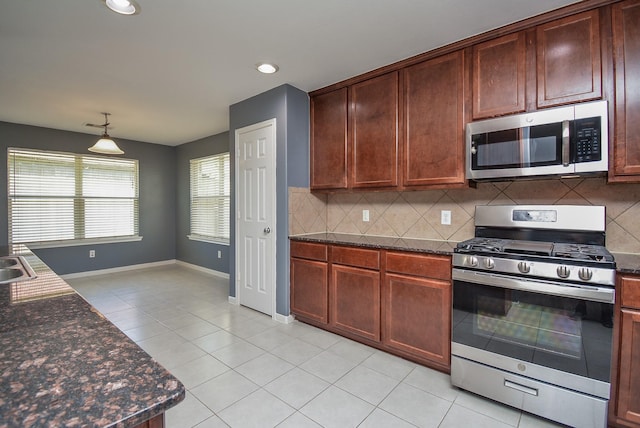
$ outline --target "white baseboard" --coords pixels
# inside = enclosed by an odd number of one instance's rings
[[[229,296],[228,299],[229,303],[237,306],[239,303],[236,297],[232,296]]]
[[[214,276],[218,277],[229,280],[229,274],[200,266],[182,261],[177,259],[176,264],[195,270]]]
[[[89,271],[60,275],[61,279],[70,279],[87,277],[128,271],[176,264],[214,276],[229,280],[229,274],[206,268],[193,264],[173,259],[163,261],[132,265]]]
[[[61,279],[70,279],[94,276],[140,269],[169,265],[177,263],[175,259],[168,260],[141,264],[124,266],[113,268],[104,269],[89,271],[60,275]]]

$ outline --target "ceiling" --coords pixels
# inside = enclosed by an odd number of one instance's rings
[[[112,112],[110,133],[112,137],[169,145],[177,145],[228,130],[228,106],[285,83],[308,92],[455,41],[575,2],[571,0],[238,0],[137,0],[142,12],[132,16],[118,15],[108,10],[102,0],[0,0],[0,121],[26,124],[98,135],[101,130],[85,127],[86,123],[103,123],[102,111]],[[259,74],[254,67],[261,60],[278,63],[281,71],[272,75]]]

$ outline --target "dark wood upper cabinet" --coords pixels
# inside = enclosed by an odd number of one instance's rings
[[[347,88],[342,88],[327,93],[312,97],[310,101],[311,131],[310,173],[311,189],[346,189],[348,184],[347,175]]]
[[[541,108],[601,98],[602,94],[599,11],[595,9],[538,26],[536,31],[537,69],[537,106]]]
[[[613,167],[609,177],[610,181],[640,181],[640,0],[629,0],[612,5],[613,37],[613,56],[615,71],[615,103],[614,124],[615,134],[614,138]]]
[[[614,143],[615,167],[609,176],[612,181],[640,181],[640,124],[639,89],[635,85],[640,76],[637,0],[628,0],[611,4],[606,0],[587,0],[395,63],[311,93],[311,190],[328,191],[379,189],[405,190],[464,187],[464,139],[466,122],[604,98],[614,103],[612,78],[615,60],[616,98],[616,138]],[[615,22],[613,34],[615,58],[611,58],[611,8]]]
[[[350,137],[351,162],[350,175],[350,187],[355,188],[380,187],[396,187],[398,182],[399,104],[399,72],[393,72],[352,85],[350,89],[349,133]]]
[[[464,52],[462,50],[408,67],[403,70],[404,96],[404,122],[403,187],[448,184],[464,184],[464,131],[465,127],[464,110],[465,93],[464,64]]]
[[[522,31],[517,33],[511,34],[473,46],[472,60],[473,118],[479,119],[525,111],[526,59],[526,33]]]

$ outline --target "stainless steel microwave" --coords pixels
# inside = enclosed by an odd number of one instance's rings
[[[606,100],[562,107],[469,123],[466,128],[466,178],[472,180],[508,179],[523,177],[550,176],[570,176],[603,173],[608,170],[608,117]]]

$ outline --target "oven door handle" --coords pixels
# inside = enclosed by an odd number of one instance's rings
[[[613,304],[615,300],[615,289],[607,287],[583,286],[538,280],[533,280],[460,269],[454,268],[452,271],[452,277],[453,281],[459,280],[474,284],[478,284],[511,289],[558,296],[604,303]]]

